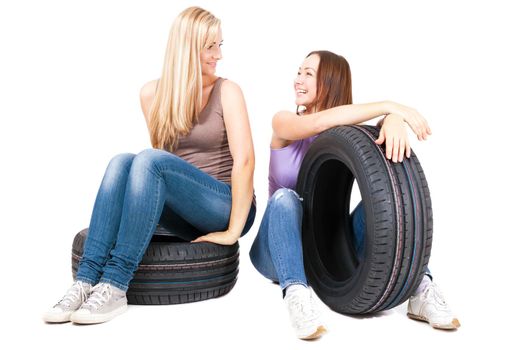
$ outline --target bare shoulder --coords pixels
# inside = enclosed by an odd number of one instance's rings
[[[148,82],[141,88],[140,93],[141,107],[144,115],[147,121],[149,110],[155,94],[158,81],[159,80],[154,80],[149,82]]]
[[[221,85],[221,102],[223,109],[225,121],[231,117],[235,120],[237,116],[245,116],[247,119],[247,112],[245,100],[242,91],[237,83],[229,80],[224,80]]]
[[[272,135],[270,147],[273,149],[279,149],[285,147],[289,145],[289,141],[282,138],[276,133],[276,129],[282,128],[283,127],[282,122],[283,114],[287,111],[280,111],[276,113],[275,113],[272,118]]]
[[[156,87],[158,82],[158,80],[152,80],[154,81],[150,81],[143,85],[140,91],[140,96],[141,100],[151,99],[153,98],[156,91]]]
[[[283,125],[287,123],[291,123],[293,119],[293,118],[297,118],[299,116],[297,114],[290,111],[285,110],[281,110],[274,114],[272,118],[272,124],[274,127],[280,124]]]
[[[221,89],[221,95],[224,97],[236,97],[240,95],[242,95],[242,91],[239,85],[233,81],[227,79],[222,82]]]

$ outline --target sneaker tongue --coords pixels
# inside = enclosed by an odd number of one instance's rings
[[[95,292],[96,294],[95,298],[92,298],[94,303],[96,303],[98,305],[103,305],[109,298],[112,294],[112,290],[107,286],[101,286],[103,287],[99,289]]]
[[[58,304],[65,305],[63,306],[68,306],[76,300],[78,296],[76,291],[72,290],[69,290],[65,296],[63,298]]]

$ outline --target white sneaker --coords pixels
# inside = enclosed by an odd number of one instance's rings
[[[71,314],[75,311],[79,309],[82,303],[86,301],[91,292],[92,286],[88,283],[80,281],[76,281],[67,291],[66,293],[60,301],[50,309],[43,314],[43,321],[50,323],[61,323],[70,321]]]
[[[429,323],[433,328],[449,330],[457,329],[460,325],[459,320],[455,318],[438,287],[435,283],[431,282],[422,292],[413,296],[409,299],[407,316],[413,319],[424,321]]]
[[[318,338],[327,331],[320,320],[320,313],[317,309],[313,298],[310,289],[304,287],[287,294],[284,299],[288,308],[291,322],[292,325],[298,338],[306,340]]]
[[[126,311],[127,307],[127,300],[125,292],[107,283],[99,283],[92,288],[92,292],[88,299],[83,303],[79,309],[72,314],[70,320],[75,323],[82,324],[93,324],[106,322]]]

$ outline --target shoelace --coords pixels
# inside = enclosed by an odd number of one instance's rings
[[[81,299],[85,302],[87,298],[87,297],[84,286],[82,281],[78,281],[73,284],[71,288],[69,288],[64,296],[56,305],[71,306],[69,305],[79,299]]]
[[[440,305],[445,306],[447,305],[443,296],[437,285],[435,283],[431,283],[433,284],[427,288],[426,289],[424,293],[424,298],[427,299],[431,296],[433,296],[433,298],[436,302],[436,303]]]
[[[111,286],[107,284],[100,283],[92,288],[90,296],[85,303],[86,305],[96,309],[105,304],[109,300],[112,295],[112,290]]]
[[[313,305],[313,301],[310,297],[308,300],[303,300],[299,296],[295,296],[291,298],[294,308],[299,312],[296,314],[304,316],[295,318],[294,322],[298,327],[303,326],[306,322],[310,322],[317,319],[317,313],[315,309],[315,305]]]

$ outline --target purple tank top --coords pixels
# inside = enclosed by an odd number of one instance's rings
[[[277,189],[284,188],[295,189],[298,175],[303,159],[310,145],[318,135],[317,135],[304,139],[298,140],[283,148],[279,149],[271,149],[270,155],[269,174],[269,196],[270,198]]]

